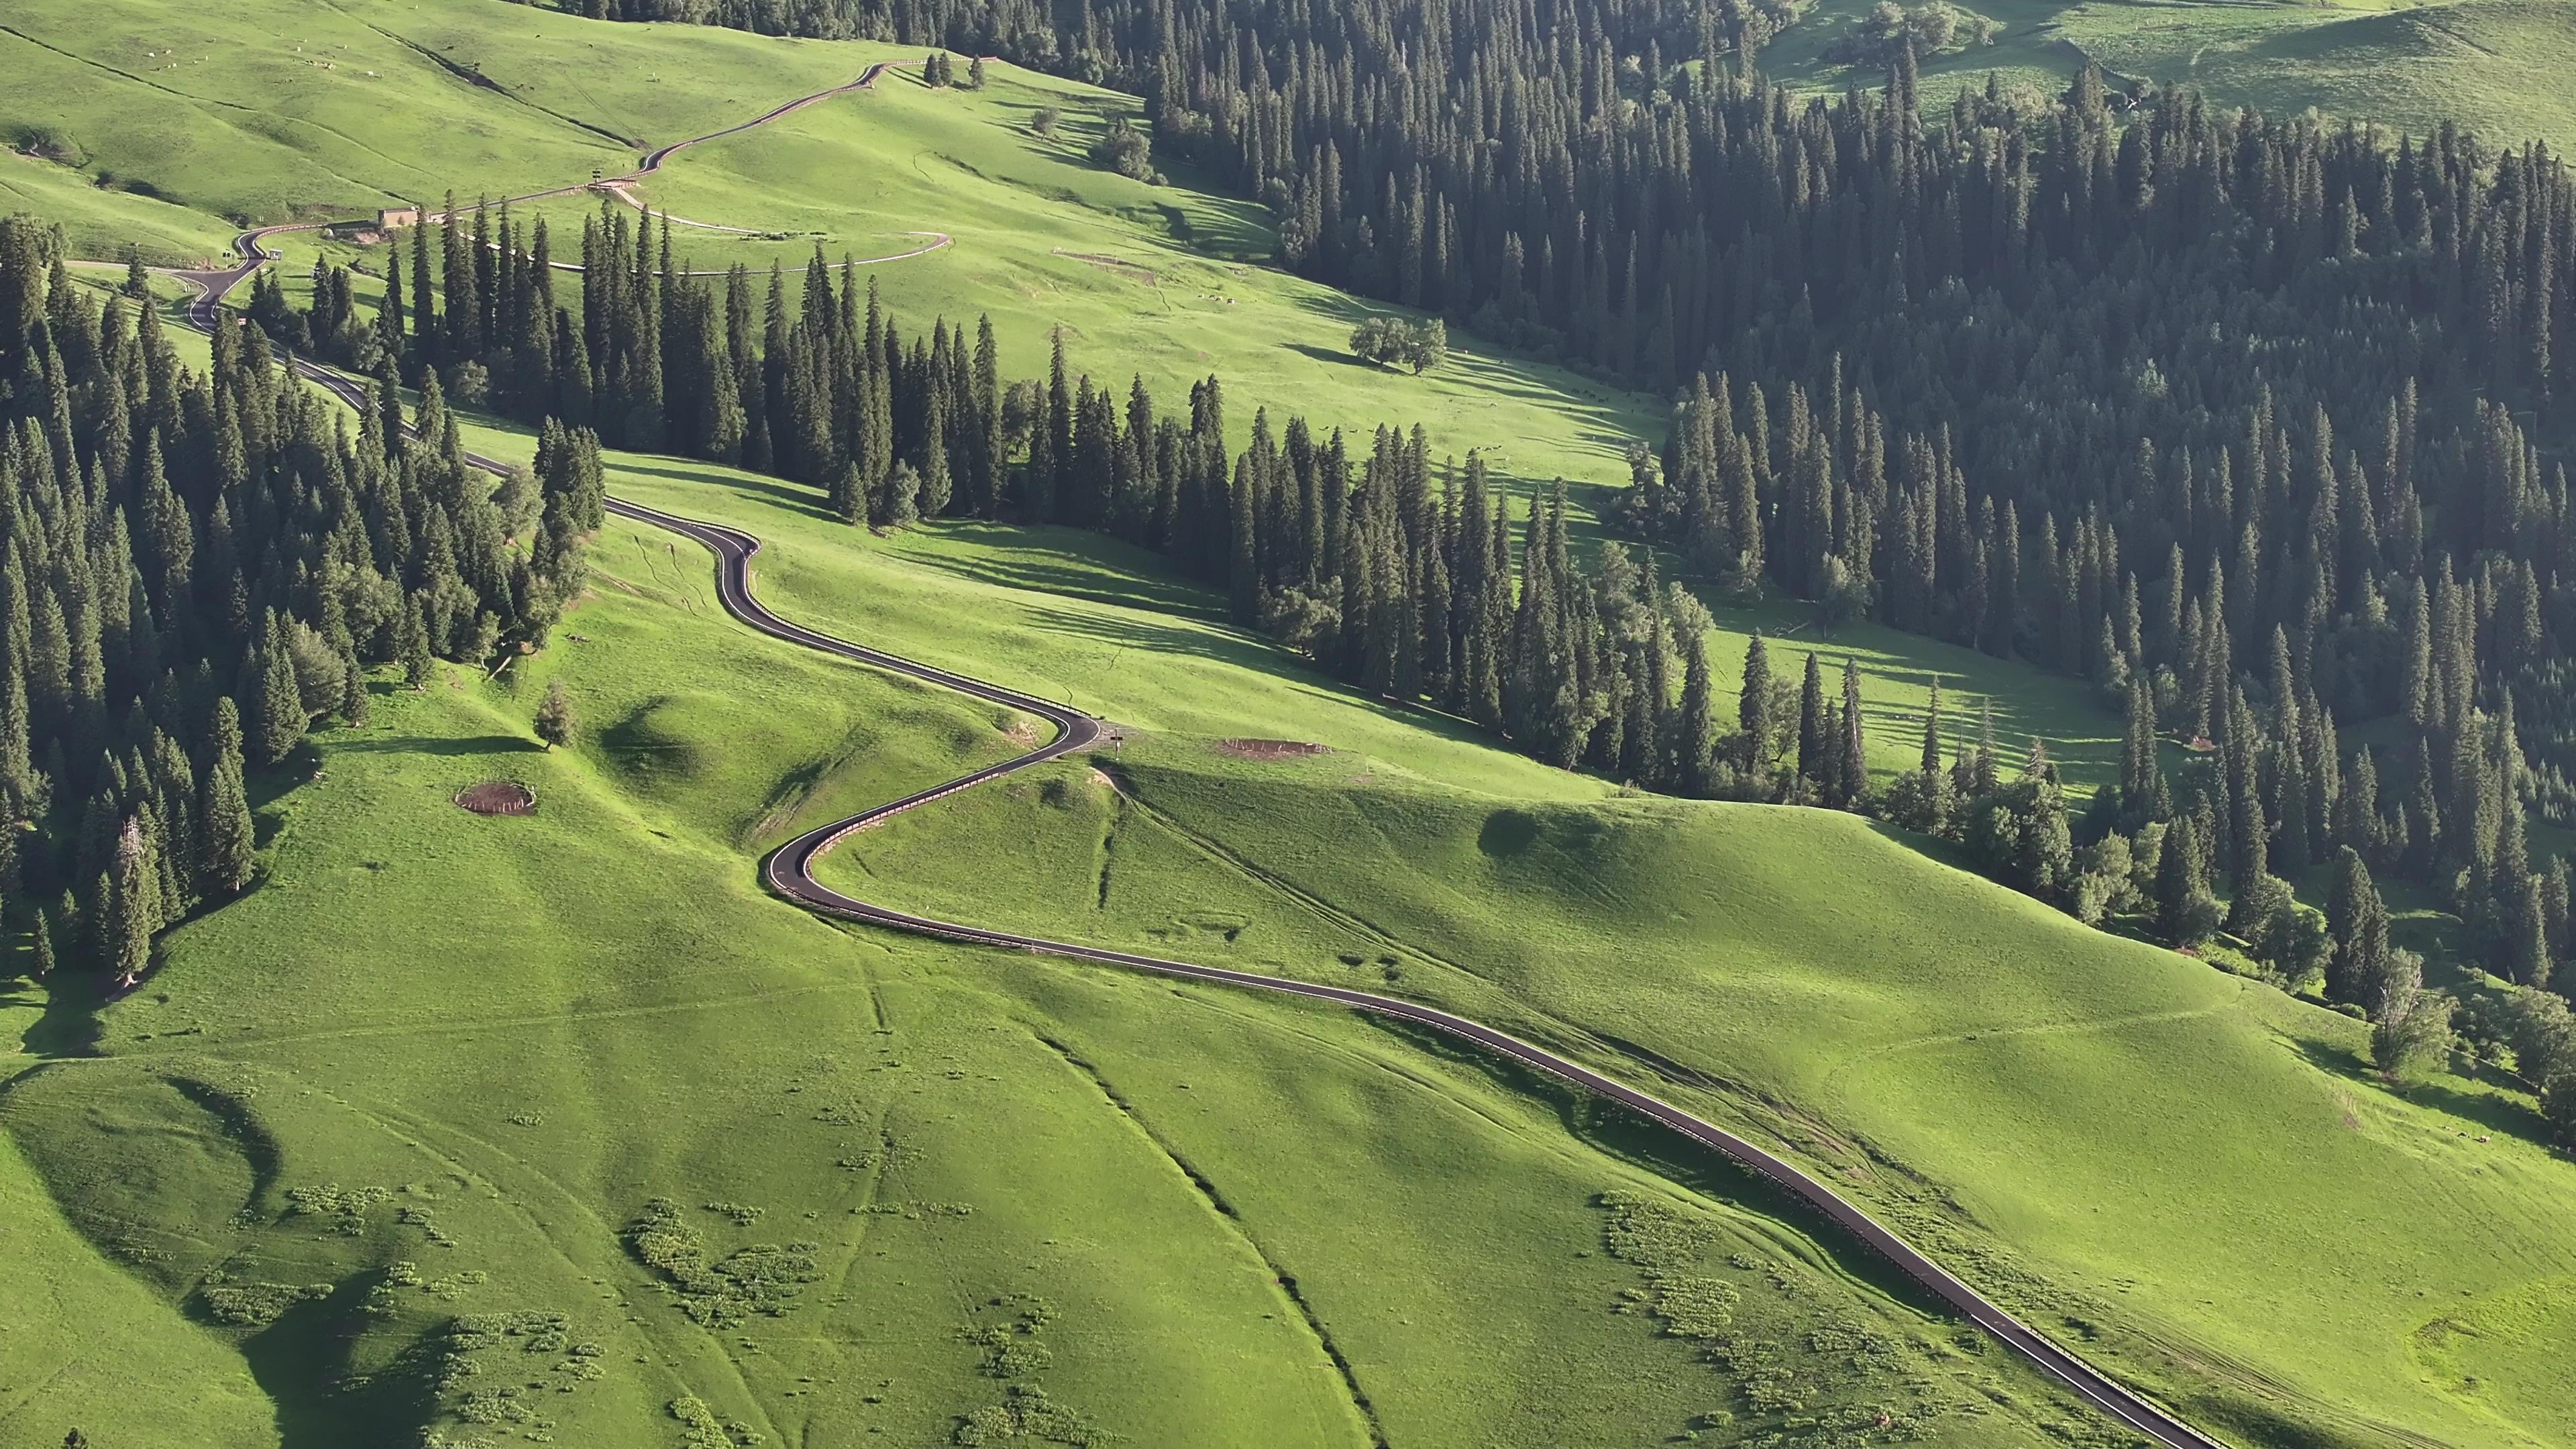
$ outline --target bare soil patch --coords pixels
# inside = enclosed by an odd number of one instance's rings
[[[483,815],[531,815],[537,806],[534,791],[523,784],[510,781],[490,781],[470,786],[453,797],[456,805],[470,812]]]
[[[1272,762],[1308,757],[1330,753],[1330,748],[1316,743],[1269,739],[1231,738],[1219,741],[1216,746],[1218,752],[1229,757],[1255,761]]]

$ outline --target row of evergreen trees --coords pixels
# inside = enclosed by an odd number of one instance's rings
[[[385,293],[403,304],[378,308],[366,345],[334,358],[393,382],[441,378],[446,392],[533,422],[548,417],[595,433],[610,446],[696,456],[820,485],[842,517],[890,525],[960,506],[988,514],[1003,505],[1003,400],[990,321],[972,338],[943,322],[908,340],[850,266],[831,267],[818,252],[800,282],[773,268],[762,287],[742,266],[713,278],[674,264],[668,225],[606,205],[582,227],[578,310],[554,294],[559,272],[544,219],[523,229],[505,207],[457,209],[442,212],[388,256]],[[255,305],[250,317],[285,343],[346,333],[335,308],[350,283],[344,270],[326,269],[309,312],[275,319]]]
[[[1906,627],[2095,677],[2130,718],[2131,766],[2087,833],[2124,836],[2193,816],[2202,874],[2240,901],[2232,925],[2254,930],[2276,882],[2350,847],[2365,861],[2447,889],[2498,970],[2536,985],[2572,938],[2519,841],[2533,774],[2491,680],[2547,660],[2538,566],[2576,543],[2561,482],[2539,487],[2532,447],[2490,409],[2491,500],[2517,519],[2467,582],[2449,573],[2452,519],[2428,536],[2417,489],[2420,405],[2411,388],[2389,402],[2373,465],[2334,447],[2324,414],[2294,433],[2260,395],[2237,445],[2217,447],[2206,470],[2141,449],[2136,499],[2024,528],[2015,502],[1976,501],[1948,436],[1898,437],[1834,362],[1817,394],[1704,378],[1684,396],[1662,458],[1640,450],[1615,516],[1738,588],[1780,583]],[[973,349],[943,319],[907,349],[869,284],[816,256],[794,294],[774,271],[757,328],[748,273],[732,270],[717,290],[673,264],[666,232],[606,210],[585,229],[584,323],[534,321],[549,296],[541,226],[523,252],[507,214],[481,212],[414,233],[409,330],[377,329],[423,375],[472,365],[511,382],[525,411],[599,417],[623,437],[776,472],[817,486],[840,517],[888,526],[949,512],[1097,527],[1158,551],[1229,594],[1236,619],[1282,637],[1352,683],[1400,700],[1423,699],[1507,734],[1535,756],[1682,793],[1871,804],[1934,831],[1960,823],[1914,799],[1871,802],[1864,771],[1804,767],[1785,780],[1759,752],[1711,738],[1701,609],[1658,579],[1656,556],[1611,547],[1588,574],[1568,559],[1562,496],[1535,505],[1517,527],[1477,454],[1434,472],[1423,433],[1381,429],[1358,460],[1341,436],[1256,415],[1246,447],[1230,455],[1219,380],[1194,386],[1186,417],[1161,412],[1140,377],[1121,396],[1069,371],[1060,336],[1046,377],[1005,384],[988,322]],[[2339,744],[2337,715],[2404,717],[2413,758],[2387,763]],[[2169,734],[2206,745],[2183,791],[2162,780],[2155,741]],[[2004,866],[1994,873],[2074,908],[2076,873]],[[2123,522],[2160,544],[2162,570],[2145,586],[2123,548]],[[562,345],[508,346],[550,326]],[[309,328],[337,304],[320,288]],[[2043,802],[2003,801],[2019,818]]]
[[[1818,599],[1827,619],[1869,613],[1895,625],[2092,678],[2145,741],[2167,734],[2218,751],[2214,778],[2235,824],[2217,858],[2236,881],[2301,872],[2342,846],[2444,892],[2499,972],[2536,984],[2548,969],[2503,923],[2530,918],[2522,820],[2531,802],[2562,822],[2567,762],[2526,760],[2517,719],[2537,714],[2553,747],[2567,738],[2559,640],[2576,637],[2560,578],[2576,577],[2576,525],[2563,468],[2549,467],[2512,417],[2482,404],[2470,413],[2475,438],[2429,436],[2412,385],[2387,401],[2367,448],[2339,444],[2322,407],[2296,429],[2259,393],[2235,442],[2165,460],[2142,442],[2123,493],[2085,506],[2062,534],[2053,513],[2027,527],[2015,501],[1971,496],[1949,434],[1896,438],[1858,389],[1844,389],[1837,361],[1817,403],[1795,382],[1772,404],[1757,383],[1738,392],[1725,373],[1693,384],[1660,460],[1640,452],[1616,517],[1740,590],[1778,583]],[[2123,782],[2122,812],[2132,826],[2172,815],[2149,749]],[[2394,748],[2345,750],[2337,722],[2385,721],[2398,726]]]
[[[482,660],[506,644],[540,642],[580,577],[580,540],[598,520],[596,440],[558,433],[540,472],[500,488],[468,466],[433,385],[407,437],[397,404],[367,412],[356,429],[318,392],[295,383],[260,328],[219,328],[203,375],[181,365],[154,309],[116,297],[99,304],[71,282],[60,234],[25,217],[0,219],[0,827],[0,885],[9,913],[32,932],[39,969],[86,961],[128,984],[145,969],[156,930],[246,887],[255,869],[246,775],[281,764],[317,716],[365,717],[369,665],[408,659],[417,679],[433,655]]]
[[[2490,797],[2576,821],[2576,679],[2560,659],[2575,630],[2576,529],[2551,400],[2570,385],[2576,188],[2543,146],[2496,151],[2452,127],[2418,138],[2219,109],[2174,89],[2119,107],[2091,66],[2056,99],[1988,88],[1926,113],[1909,56],[1899,54],[1883,92],[1798,104],[1742,61],[1743,24],[1710,4],[1493,3],[1455,12],[1405,0],[1310,9],[1135,0],[1049,12],[1046,46],[993,6],[849,8],[857,28],[1104,74],[1144,92],[1160,136],[1181,137],[1280,216],[1283,260],[1334,284],[1412,304],[1680,395],[1665,447],[1638,460],[1626,521],[1700,579],[1815,599],[1829,620],[1859,615],[2095,679],[2114,708],[2142,688],[2158,731],[2216,745],[2230,799],[2260,781],[2274,866],[2291,873],[2343,846],[2445,893],[2499,968],[2512,970],[2524,875],[2474,870]],[[2345,753],[2337,730],[2396,716],[2406,725],[2394,747]],[[1282,622],[1310,628],[1326,598],[1279,594]],[[2213,858],[2236,880],[2243,851],[2232,836]],[[2470,755],[2513,761],[2506,771],[2461,772]],[[2512,749],[2478,744],[2509,718]]]
[[[1426,699],[1510,734],[1543,759],[1597,767],[1661,789],[1708,790],[1705,666],[1694,663],[1706,613],[1614,548],[1590,576],[1569,560],[1562,492],[1517,522],[1476,454],[1442,470],[1437,496],[1423,431],[1380,430],[1357,460],[1343,436],[1256,414],[1244,449],[1229,450],[1222,382],[1211,376],[1193,387],[1186,412],[1161,409],[1139,376],[1120,394],[1070,370],[1059,333],[1046,376],[1005,383],[989,319],[973,341],[942,319],[911,341],[853,269],[815,257],[797,286],[773,269],[757,311],[751,275],[737,267],[713,284],[673,261],[666,227],[607,208],[584,226],[581,321],[555,301],[544,223],[522,234],[505,210],[480,208],[419,227],[393,255],[376,328],[388,397],[398,368],[436,393],[442,375],[526,416],[593,423],[614,442],[726,461],[813,485],[839,517],[888,527],[946,514],[1017,518],[1099,529],[1160,552],[1229,595],[1238,622],[1269,627],[1350,681],[1400,699]],[[285,328],[325,335],[346,282],[334,276]],[[1682,674],[1700,683],[1676,697]]]

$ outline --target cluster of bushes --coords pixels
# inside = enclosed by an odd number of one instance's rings
[[[2538,1092],[2541,1109],[2554,1137],[2564,1146],[2576,1149],[2576,1017],[2565,999],[2551,992],[2522,988],[2506,998],[2488,998],[2468,1013],[2462,1029],[2473,1047],[2511,1047],[2517,1073]]]
[[[1833,63],[1879,67],[1896,64],[1910,39],[1916,55],[1932,55],[1995,43],[2003,28],[1991,18],[1957,8],[1943,0],[1926,0],[1923,4],[1907,7],[1890,0],[1880,0],[1850,33],[1829,47],[1824,57]]]
[[[1134,126],[1122,114],[1107,117],[1101,136],[1089,148],[1088,155],[1095,164],[1132,179],[1159,183],[1153,167],[1150,135]]]
[[[1442,364],[1446,360],[1447,338],[1445,322],[1436,316],[1414,324],[1399,318],[1379,316],[1366,319],[1351,333],[1350,346],[1354,354],[1366,361],[1385,366],[1404,365],[1417,376]]]

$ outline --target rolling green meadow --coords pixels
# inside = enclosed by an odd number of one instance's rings
[[[1501,1446],[1589,1443],[2119,1445],[2134,1443],[1758,1179],[1563,1087],[1406,1028],[1316,1006],[823,922],[762,893],[754,862],[796,833],[1033,747],[1039,721],[762,639],[725,617],[696,546],[614,518],[591,546],[591,585],[543,652],[409,688],[380,671],[367,726],[332,728],[253,785],[264,871],[256,890],[168,932],[139,992],[0,976],[0,1449],[132,1446],[939,1444]],[[819,870],[838,890],[933,916],[1399,994],[1463,1012],[1593,1064],[1794,1157],[2038,1327],[2238,1444],[2548,1446],[2576,1424],[2576,1165],[2546,1149],[2528,1094],[2458,1074],[2396,1093],[2369,1072],[2368,1026],[2164,950],[2098,932],[1957,868],[1938,847],[1842,813],[1660,799],[1543,766],[1456,720],[1358,695],[1225,619],[1225,600],[1098,534],[955,520],[881,536],[831,520],[812,489],[710,464],[612,454],[616,495],[758,534],[757,591],[799,623],[1099,713],[1118,739],[853,836]],[[1156,187],[1092,167],[1085,148],[1135,98],[997,63],[983,92],[929,91],[910,73],[673,159],[638,195],[674,216],[753,232],[673,229],[693,266],[783,267],[951,243],[870,273],[907,329],[989,313],[1011,377],[1039,372],[1058,326],[1076,371],[1143,378],[1167,409],[1216,372],[1240,436],[1258,407],[1353,431],[1420,420],[1436,457],[1483,449],[1517,503],[1567,478],[1587,552],[1630,441],[1656,439],[1665,403],[1455,332],[1449,366],[1416,378],[1347,355],[1364,303],[1270,267],[1267,217],[1180,169]],[[604,25],[498,0],[257,0],[211,9],[26,0],[0,26],[0,207],[58,221],[80,255],[176,265],[220,257],[239,225],[563,186],[918,51],[669,25]],[[2569,0],[2491,0],[2418,8],[2001,3],[2003,43],[1925,69],[2055,87],[2081,58],[2270,106],[2490,121],[2502,134],[2568,137]],[[1872,771],[1910,769],[1936,679],[1954,736],[1989,707],[2006,757],[2041,736],[2078,795],[2117,776],[2120,722],[2084,683],[1867,624],[1824,635],[1803,605],[1710,600],[1721,718],[1751,635],[1861,666]],[[1820,57],[1863,8],[1835,0],[1775,41],[1765,63],[1820,90],[1854,79]],[[381,274],[383,249],[281,237],[291,291],[320,256]],[[553,682],[577,703],[577,743],[544,749],[530,720]],[[494,780],[534,791],[531,815],[472,815],[455,795]],[[568,257],[594,196],[530,203]],[[526,430],[476,417],[467,446],[524,460]]]
[[[2576,142],[2576,106],[2560,82],[2576,59],[2576,12],[2563,0],[2461,0],[2457,3],[2239,3],[2233,0],[1979,0],[1957,7],[2001,26],[1994,44],[1945,51],[1922,62],[1923,96],[1942,105],[1963,86],[1981,90],[1991,72],[2000,86],[2056,94],[2089,57],[2113,77],[2196,87],[2223,105],[2369,121],[2421,135],[2447,122],[2470,126],[2498,145],[2541,139],[2558,148]],[[1884,81],[1881,69],[1837,61],[1836,44],[1851,35],[1876,0],[1823,0],[1760,52],[1763,69],[1796,86],[1828,94]]]
[[[599,544],[595,588],[551,649],[489,680],[452,672],[424,694],[380,684],[373,724],[324,736],[307,772],[263,811],[270,875],[248,899],[173,933],[150,991],[108,1007],[21,991],[7,999],[16,1073],[1,1103],[12,1310],[0,1357],[0,1444],[171,1431],[203,1444],[376,1442],[424,1423],[458,1443],[499,1432],[577,1442],[687,1442],[675,1404],[791,1442],[934,1442],[978,1422],[1074,1442],[1550,1444],[1569,1414],[1646,1439],[1732,1419],[1904,1416],[1936,1443],[2042,1443],[2078,1415],[1838,1244],[1813,1241],[1752,1183],[1586,1103],[1343,1014],[829,927],[761,897],[747,863],[789,831],[1010,752],[1028,722],[746,636],[718,613],[704,555],[620,523]],[[1685,1278],[1782,1345],[1763,1365],[1711,1366],[1662,1305]],[[547,753],[526,733],[536,691],[560,677],[583,703],[585,744]],[[663,1198],[706,1269],[674,1274],[636,1229]],[[532,786],[533,816],[481,818],[448,797],[490,778]],[[1430,753],[1444,774],[1537,769],[1464,743]],[[140,1362],[181,1395],[136,1401],[122,1386]],[[1747,1399],[1755,1380],[1794,1393],[1798,1413]]]
[[[1893,831],[1831,812],[1625,798],[1512,758],[1416,743],[1428,732],[1227,630],[1175,620],[1169,584],[1137,560],[1051,548],[1034,560],[1017,531],[954,524],[847,547],[839,529],[757,496],[774,485],[708,471],[709,486],[620,478],[638,500],[734,522],[772,541],[758,564],[763,597],[816,625],[938,663],[970,661],[1129,727],[1111,759],[1064,763],[854,837],[821,870],[837,889],[935,916],[1418,996],[1579,1055],[1789,1150],[1964,1264],[2011,1303],[2216,1423],[2287,1442],[2369,1443],[2397,1431],[2458,1443],[2541,1443],[2566,1389],[2539,1349],[2569,1312],[2571,1167],[2546,1149],[2527,1098],[2456,1078],[2400,1098],[2369,1077],[2363,1025],[2164,951],[2104,935],[1932,858]],[[1040,864],[1008,894],[992,891],[987,862],[1006,850]],[[1328,751],[1289,759],[1245,758],[1241,740],[1290,740]],[[2368,1261],[2368,1295],[2345,1274]],[[2434,1215],[2462,1231],[2425,1237]]]

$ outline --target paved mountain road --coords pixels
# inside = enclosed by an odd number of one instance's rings
[[[751,561],[762,545],[752,534],[610,497],[605,507],[618,516],[689,537],[715,554],[720,601],[735,620],[772,637],[1031,714],[1056,726],[1056,739],[1017,757],[807,832],[773,851],[760,865],[762,880],[776,894],[818,914],[971,944],[1039,953],[1184,979],[1291,995],[1411,1022],[1552,1075],[1646,1117],[1765,1177],[1904,1271],[1927,1291],[2113,1420],[2164,1449],[2224,1449],[2224,1445],[2009,1314],[1819,1180],[1760,1146],[1596,1070],[1468,1018],[1392,996],[1032,937],[914,915],[844,896],[814,879],[811,863],[843,838],[876,822],[1086,747],[1101,737],[1101,721],[1060,703],[839,639],[784,619],[759,602],[752,590]],[[191,326],[209,332],[221,321],[221,298],[271,257],[260,242],[283,227],[247,232],[241,239],[245,263],[229,271],[178,273],[201,291],[186,313]],[[358,409],[372,405],[366,389],[340,373],[294,358],[295,371]],[[790,103],[718,136],[752,128],[827,97],[872,85],[882,63],[852,83]],[[671,144],[647,155],[638,176],[694,141]],[[508,464],[469,453],[473,465],[498,475]]]
[[[1078,959],[1168,976],[1299,996],[1417,1023],[1561,1079],[1635,1111],[1767,1177],[1907,1272],[1930,1292],[2113,1418],[2169,1449],[2218,1449],[2208,1437],[2012,1317],[1819,1181],[1766,1150],[1673,1105],[1552,1052],[1454,1013],[1380,994],[1039,938],[915,915],[844,896],[814,879],[811,863],[845,837],[885,819],[1096,743],[1102,722],[1062,704],[835,638],[787,620],[762,605],[752,592],[751,562],[761,543],[749,533],[612,499],[609,506],[620,515],[691,537],[716,555],[720,598],[729,614],[755,630],[796,644],[937,684],[1046,719],[1058,728],[1054,741],[1012,759],[814,829],[776,849],[761,864],[763,883],[782,896],[820,914],[968,943]]]

